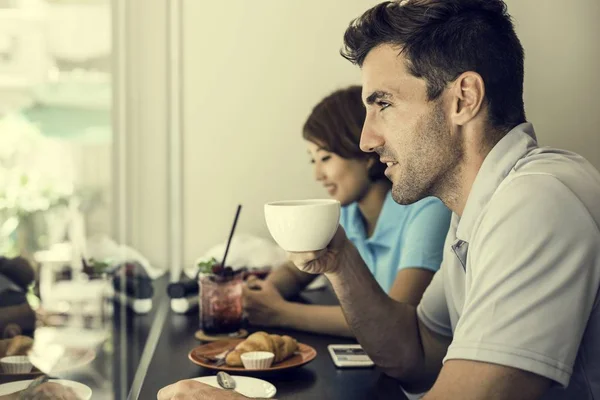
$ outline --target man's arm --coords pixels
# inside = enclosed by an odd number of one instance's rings
[[[450,360],[445,363],[435,384],[429,393],[425,396],[423,400],[449,400],[453,399],[472,400],[538,400],[550,386],[551,381],[541,376],[525,371],[495,364],[464,360]]]
[[[282,315],[281,326],[287,328],[336,336],[350,337],[354,336],[345,320],[341,307],[337,306],[331,306],[315,305],[295,303],[288,303],[285,313]]]
[[[297,295],[316,278],[315,275],[305,273],[299,270],[290,262],[288,262],[274,269],[268,277],[267,280],[274,285],[284,298],[288,299]]]
[[[416,268],[405,268],[399,271],[389,292],[389,297],[397,301],[407,303],[416,306],[419,304],[425,290],[430,283],[435,273],[427,269],[414,267]]]
[[[332,284],[339,299],[347,321],[358,340],[375,363],[391,376],[402,381],[404,388],[413,391],[424,391],[431,387],[441,368],[443,359],[452,338],[434,333],[419,321],[414,305],[393,300],[378,285],[354,246],[346,245],[336,255],[338,265],[343,266],[325,274]]]
[[[309,305],[286,301],[282,297],[280,293],[270,281],[262,281],[256,279],[249,281],[248,286],[244,288],[244,307],[251,324],[262,326],[276,326],[337,336],[354,337],[340,306]],[[431,271],[420,268],[405,268],[400,271],[390,292],[390,296],[397,301],[403,301],[416,306],[424,293],[423,292],[430,282],[433,275]]]

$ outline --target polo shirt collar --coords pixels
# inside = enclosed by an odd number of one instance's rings
[[[373,235],[367,239],[362,216],[357,202],[350,204],[347,209],[349,223],[346,230],[347,237],[352,240],[368,240],[371,243],[384,246],[390,246],[388,232],[394,229],[398,221],[389,217],[393,212],[393,207],[399,207],[392,198],[390,189],[387,194],[381,211],[379,215]]]
[[[390,189],[387,194],[381,211],[378,218],[374,233],[369,239],[370,242],[377,245],[389,247],[391,244],[389,233],[395,229],[400,222],[395,218],[391,218],[394,214],[394,207],[403,207],[395,202],[392,197],[392,192]]]
[[[358,207],[358,203],[354,202],[347,206],[346,207],[348,218],[347,223],[345,227],[347,237],[351,240],[355,240],[364,237],[364,229],[361,217],[359,208]]]
[[[496,144],[486,157],[479,170],[470,192],[456,231],[456,238],[469,243],[475,223],[497,189],[517,163],[522,158],[537,145],[534,129],[531,123],[522,123],[511,130]]]

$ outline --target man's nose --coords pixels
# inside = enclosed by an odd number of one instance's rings
[[[362,129],[359,147],[364,152],[372,152],[376,149],[380,147],[384,144],[383,136],[379,134],[376,126],[373,122],[371,117],[367,115]]]

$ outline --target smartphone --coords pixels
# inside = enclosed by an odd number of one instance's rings
[[[350,345],[346,344],[333,344],[328,346],[328,350],[335,365],[340,368],[353,367],[370,367],[375,366],[373,362],[368,356],[359,344],[354,344]]]

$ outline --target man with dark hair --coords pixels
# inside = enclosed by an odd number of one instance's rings
[[[412,0],[379,4],[354,21],[346,32],[343,56],[360,66],[367,114],[361,138],[362,151],[376,152],[387,166],[386,175],[393,183],[392,195],[399,204],[410,204],[426,196],[438,196],[454,213],[446,241],[443,263],[417,307],[389,300],[373,282],[340,229],[326,251],[290,255],[292,260],[302,271],[327,274],[338,296],[347,319],[362,346],[377,364],[413,391],[428,391],[426,399],[600,399],[600,312],[598,292],[600,280],[600,173],[579,155],[564,151],[538,147],[532,125],[526,122],[523,103],[523,50],[502,0]]]
[[[303,272],[325,273],[335,290],[351,328],[372,359],[390,375],[400,380],[406,389],[417,392],[428,391],[424,399],[464,399],[507,400],[518,399],[571,400],[600,399],[600,174],[583,158],[571,152],[538,147],[532,124],[526,122],[523,101],[523,50],[502,0],[410,0],[378,4],[352,23],[345,34],[342,55],[362,68],[363,100],[368,110],[361,138],[361,149],[378,154],[393,185],[392,194],[396,203],[410,204],[429,195],[439,197],[453,212],[442,264],[417,307],[390,299],[377,284],[341,228],[326,249],[316,252],[290,254],[290,258]]]

